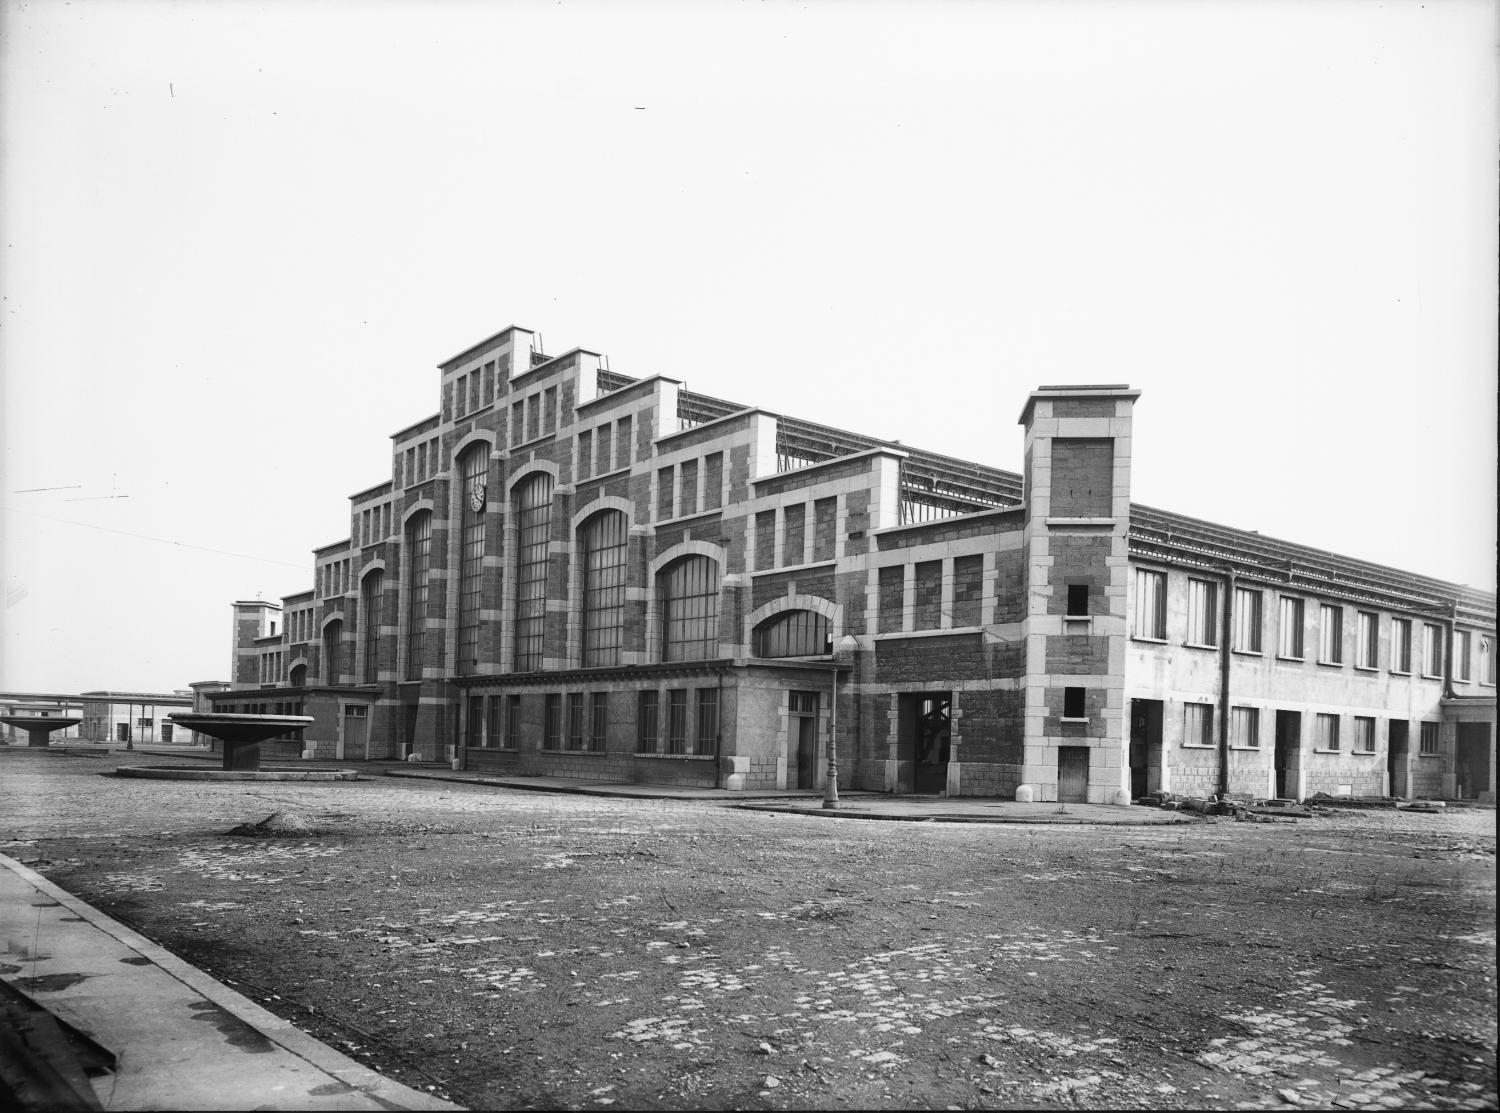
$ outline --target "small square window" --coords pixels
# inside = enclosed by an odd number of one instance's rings
[[[1067,617],[1083,617],[1089,615],[1089,585],[1085,583],[1069,583],[1067,587]]]

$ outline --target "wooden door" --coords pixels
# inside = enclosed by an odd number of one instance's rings
[[[1088,747],[1060,747],[1059,755],[1058,801],[1065,803],[1082,803],[1087,802],[1089,751]]]

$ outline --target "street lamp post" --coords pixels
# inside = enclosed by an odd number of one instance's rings
[[[828,749],[828,767],[822,809],[834,810],[840,807],[838,791],[837,736],[838,700],[838,679],[840,666],[851,662],[858,640],[846,634],[837,641],[835,656],[835,662],[832,672],[832,700]]]

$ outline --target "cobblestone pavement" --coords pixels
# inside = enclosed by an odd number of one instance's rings
[[[393,779],[327,784],[220,785],[98,777],[111,761],[0,751],[0,849],[377,1069],[476,1107],[657,1108],[1491,1108],[1495,1106],[1494,811],[1342,812],[1310,820],[1247,824],[1225,820],[1174,828],[1032,827],[842,822],[738,810],[696,801],[603,799]],[[225,832],[276,812],[301,813],[315,828],[302,837],[246,839]]]

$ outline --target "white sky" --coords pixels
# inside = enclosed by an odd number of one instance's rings
[[[587,346],[629,375],[670,374],[702,392],[1018,471],[1024,396],[1042,382],[1127,382],[1144,391],[1136,410],[1136,501],[1493,590],[1495,562],[1497,92],[1495,8],[1489,2],[729,3],[294,3],[3,2],[3,633],[0,690],[165,689],[229,675],[231,601],[309,588],[313,548],[348,535],[348,496],[390,476],[389,434],[437,410],[437,363],[512,322],[542,332],[549,352]]]

